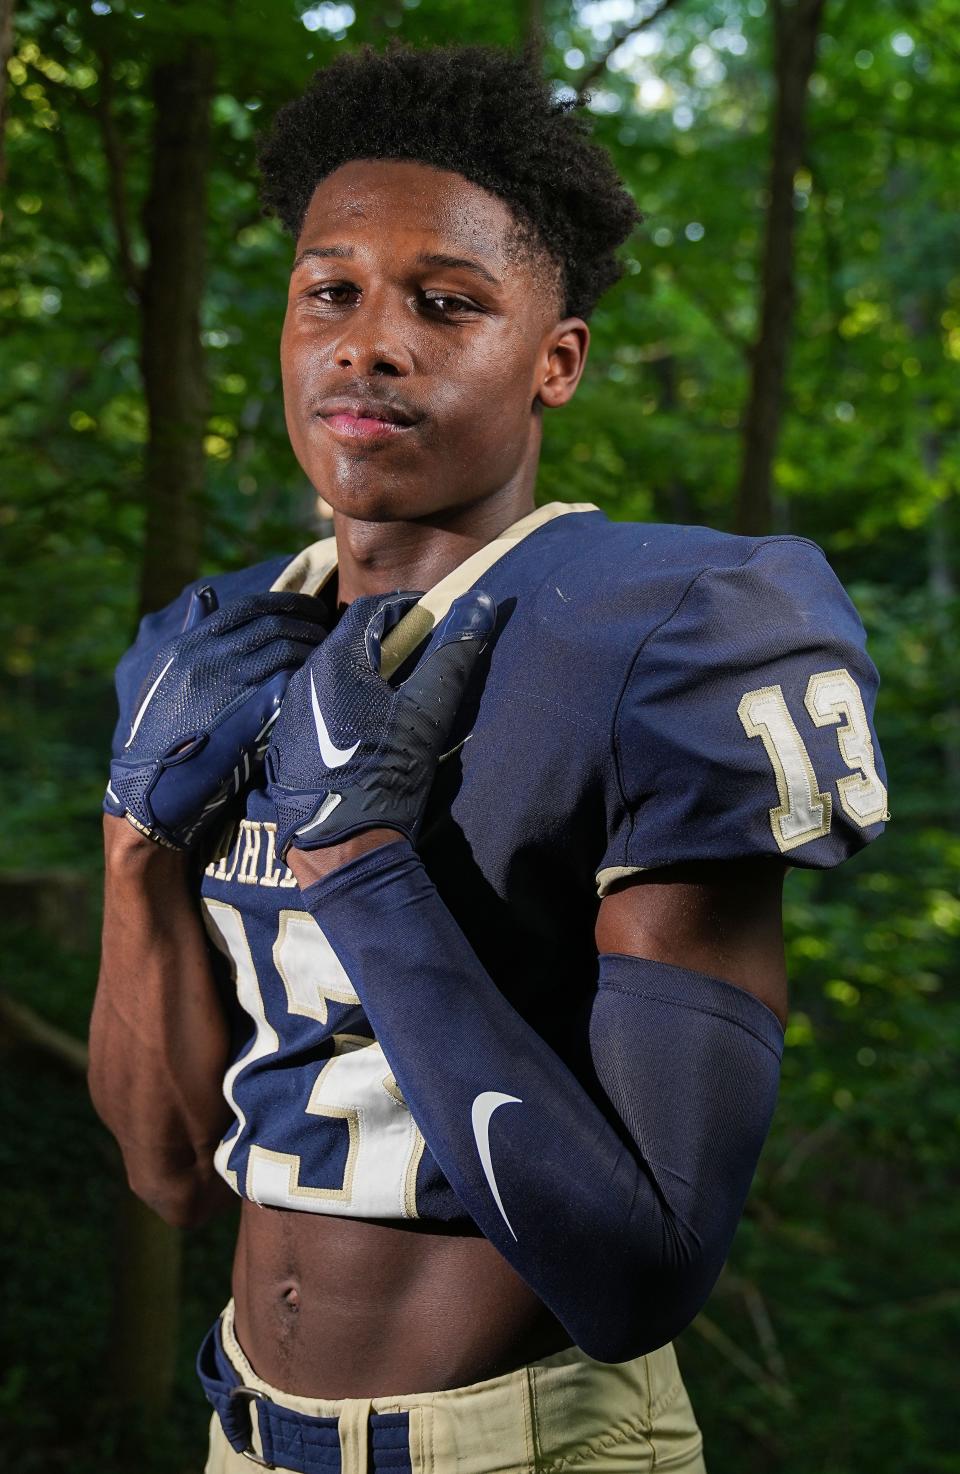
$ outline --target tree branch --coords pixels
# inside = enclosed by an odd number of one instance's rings
[[[790,1388],[782,1384],[736,1344],[718,1324],[701,1312],[692,1323],[692,1328],[696,1331],[772,1400],[785,1408],[792,1408],[795,1404],[795,1396]]]
[[[722,310],[713,303],[697,288],[681,276],[674,266],[673,279],[675,284],[727,342],[731,344],[747,361],[750,357],[751,345],[748,339],[737,331],[729,322]]]
[[[948,1310],[953,1310],[960,1306],[960,1289],[947,1288],[920,1296],[888,1301],[876,1302],[860,1307],[850,1307],[873,1317],[880,1313],[903,1315],[925,1314]]]
[[[115,260],[115,254],[106,235],[100,232],[93,223],[89,221],[90,211],[85,206],[85,183],[77,168],[64,124],[63,110],[60,109],[57,127],[51,130],[61,165],[77,215],[77,219],[87,219],[93,237],[107,260]]]
[[[117,276],[139,296],[141,272],[133,260],[130,248],[123,172],[124,157],[109,103],[105,105],[102,97],[93,104],[74,88],[61,81],[55,81],[37,69],[34,63],[28,63],[41,77],[44,86],[55,90],[74,107],[95,119],[101,131],[108,176],[108,200],[113,221],[116,249],[111,248],[106,238],[97,232],[94,237],[107,259],[113,262]],[[58,112],[58,125],[52,132],[75,204],[81,203],[88,187],[76,167],[64,127],[64,109],[61,105]],[[101,95],[105,86],[112,89],[106,59],[101,57]]]
[[[868,114],[850,120],[846,125],[857,132],[876,131],[886,135],[955,145],[957,136],[956,129],[950,126],[938,127],[915,118],[910,118],[904,122],[891,120],[878,114],[872,116]]]
[[[805,161],[812,180],[811,203],[820,227],[822,242],[824,293],[825,304],[830,324],[825,354],[819,374],[820,388],[817,398],[823,402],[837,382],[846,353],[846,344],[839,327],[846,310],[841,284],[843,277],[844,261],[841,234],[835,227],[827,207],[828,190],[818,168],[809,157]]]
[[[15,1001],[4,994],[0,994],[0,1029],[12,1035],[17,1042],[40,1050],[58,1063],[66,1066],[71,1072],[85,1077],[87,1068],[87,1048],[85,1044],[59,1028],[49,1023],[27,1006]]]
[[[763,1350],[769,1373],[779,1385],[789,1390],[789,1380],[785,1363],[765,1300],[758,1287],[752,1280],[742,1278],[740,1284],[741,1292],[760,1344]]]
[[[919,7],[909,5],[906,10],[906,15],[910,23],[916,27],[933,47],[941,49],[955,61],[960,60],[960,48],[952,44],[949,32],[946,27],[938,28],[930,24]]]
[[[116,239],[118,268],[122,279],[139,299],[142,288],[142,272],[133,259],[126,196],[125,169],[125,152],[117,132],[113,108],[113,89],[109,53],[102,51],[97,54],[100,64],[98,96],[94,109],[100,129],[107,169],[108,199]]]
[[[635,24],[631,24],[615,34],[604,53],[587,67],[577,80],[575,86],[580,93],[603,73],[610,59],[620,46],[653,23],[678,4],[680,0],[662,0],[657,8]]]

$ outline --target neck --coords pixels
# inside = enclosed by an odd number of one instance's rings
[[[532,485],[510,486],[473,504],[437,513],[421,521],[360,521],[335,511],[334,520],[338,558],[338,603],[345,606],[359,596],[388,592],[395,589],[430,589],[457,566],[534,508]]]

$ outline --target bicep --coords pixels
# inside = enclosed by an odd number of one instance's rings
[[[787,867],[779,860],[765,859],[677,866],[640,873],[611,891],[601,901],[595,933],[598,952],[628,955],[671,964],[727,981],[755,995],[772,1010],[785,1028],[788,1008],[782,925],[782,886]]]

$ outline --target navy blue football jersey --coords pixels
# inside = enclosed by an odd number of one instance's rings
[[[528,516],[430,590],[384,646],[395,669],[460,592],[476,583],[498,603],[497,628],[437,771],[418,846],[429,876],[486,970],[511,1004],[590,1088],[586,1017],[598,974],[594,930],[599,897],[630,874],[691,862],[782,856],[789,865],[822,868],[841,862],[879,834],[887,817],[885,776],[871,721],[878,682],[859,617],[817,545],[798,537],[743,538],[696,527],[612,522],[597,509],[552,504]],[[217,1169],[237,1192],[262,1204],[358,1217],[465,1219],[465,1211],[437,1166],[397,1086],[350,981],[275,850],[275,816],[261,781],[201,859],[201,905],[233,1019],[234,1055],[223,1088],[235,1119],[216,1152]],[[329,594],[336,554],[332,539],[297,554],[211,580],[221,600],[274,588]],[[182,625],[190,590],[148,620],[118,670],[120,733],[156,646]]]

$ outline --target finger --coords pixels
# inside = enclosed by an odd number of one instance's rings
[[[371,671],[378,674],[381,670],[384,639],[396,628],[407,614],[419,601],[423,595],[422,591],[399,590],[382,599],[366,626],[364,641],[367,658]]]
[[[498,608],[492,597],[483,591],[474,589],[466,592],[453,602],[447,615],[438,628],[437,634],[431,644],[435,649],[445,644],[466,641],[479,641],[480,650],[494,630]]]
[[[189,601],[181,632],[187,632],[192,630],[206,618],[218,609],[219,603],[215,590],[209,585],[203,585],[192,592]]]
[[[459,659],[471,668],[477,655],[481,652],[494,629],[497,615],[497,607],[494,599],[482,590],[471,589],[455,600],[444,619],[440,622],[421,661],[403,684],[402,689],[436,662],[439,652],[449,646],[467,645],[472,647],[472,656],[465,652]],[[455,660],[447,663],[453,668],[458,664]]]
[[[240,679],[244,685],[255,686],[268,679],[272,673],[284,670],[292,672],[302,667],[316,648],[316,644],[299,639],[284,637],[273,640],[261,647],[245,652],[241,658],[239,668]]]
[[[268,593],[244,596],[225,604],[219,609],[208,627],[211,633],[223,633],[240,628],[247,623],[267,617],[290,617],[303,621],[314,629],[327,627],[330,616],[321,601],[312,597],[294,593]]]
[[[239,629],[216,631],[208,622],[193,634],[185,645],[173,646],[167,653],[173,655],[180,665],[192,666],[193,670],[229,680],[236,669],[250,669],[245,663],[248,657],[263,658],[263,653],[279,640],[288,640],[304,646],[304,658],[315,650],[326,636],[323,627],[303,621],[267,616],[262,616]]]
[[[289,639],[305,644],[312,652],[325,637],[323,627],[301,620],[264,616],[253,622],[240,633],[233,631],[236,637],[233,647],[240,656],[261,650],[280,639]]]
[[[422,595],[417,591],[396,590],[385,594],[365,595],[356,599],[347,607],[332,633],[324,640],[317,656],[319,667],[337,678],[363,681],[379,675],[380,643],[384,635]]]
[[[447,740],[464,692],[496,621],[496,605],[493,599],[482,591],[471,591],[455,602],[439,627],[427,653],[401,687],[404,697],[413,704],[427,721],[431,748],[437,756]]]

